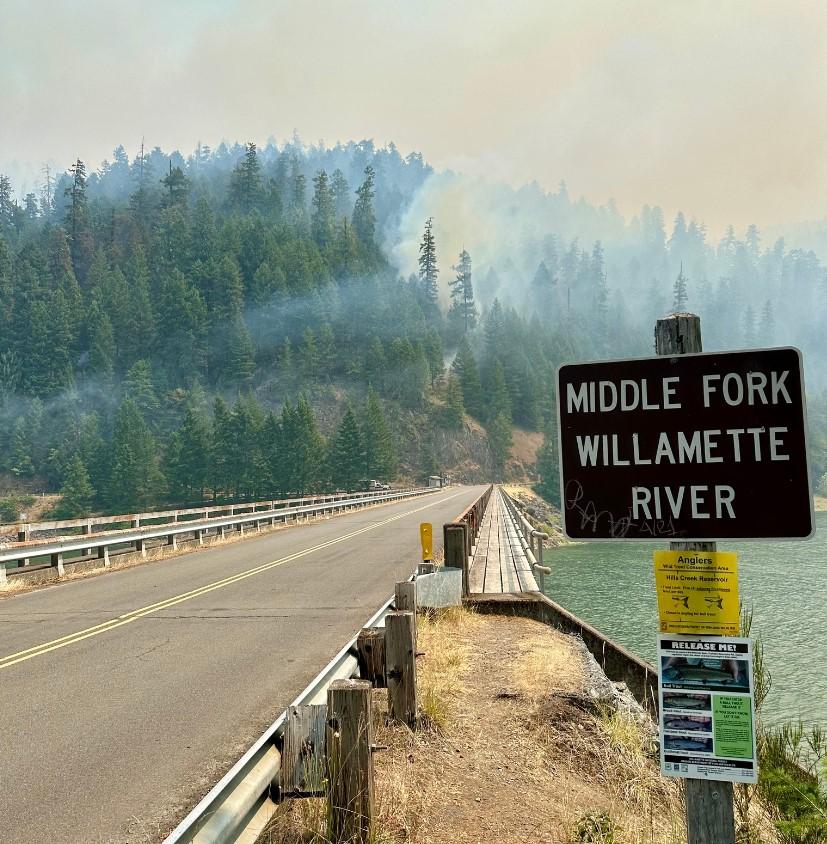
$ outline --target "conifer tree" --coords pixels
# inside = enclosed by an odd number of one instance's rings
[[[680,270],[673,287],[673,311],[679,313],[685,311],[688,300],[688,288],[687,284],[688,280],[683,271],[683,265],[681,261]]]
[[[64,194],[69,200],[66,213],[66,226],[69,238],[73,263],[76,274],[84,276],[90,260],[92,251],[88,229],[88,212],[86,190],[86,171],[85,164],[80,158],[68,169],[72,176],[71,183],[64,189]]]
[[[225,379],[228,384],[244,388],[248,386],[255,370],[255,363],[251,338],[245,322],[241,314],[237,313],[232,319],[228,330],[226,352],[226,360],[224,368]]]
[[[302,341],[299,347],[299,358],[302,375],[307,381],[314,381],[318,376],[320,360],[319,350],[316,341],[315,334],[309,326],[305,330],[302,337]]]
[[[477,419],[481,419],[483,414],[483,401],[482,388],[476,362],[466,337],[463,336],[451,368],[459,380],[466,410]]]
[[[509,455],[512,442],[512,430],[511,421],[507,413],[501,411],[491,419],[487,426],[488,441],[495,467],[497,478],[501,480],[504,475],[504,467]]]
[[[337,168],[332,175],[331,187],[331,191],[334,204],[334,212],[337,219],[350,216],[351,211],[350,202],[350,189],[347,181],[342,171]]]
[[[214,400],[212,427],[210,439],[211,446],[209,463],[211,472],[210,482],[213,488],[213,499],[215,500],[219,493],[228,494],[231,480],[231,469],[235,456],[231,413],[226,401],[219,396]]]
[[[375,173],[373,166],[369,165],[364,169],[365,179],[356,192],[357,198],[354,206],[352,223],[355,234],[359,241],[368,246],[374,245],[375,225],[375,214],[373,205]]]
[[[89,515],[95,495],[87,470],[80,456],[75,454],[68,462],[64,469],[62,486],[60,491],[61,499],[57,509],[57,518],[79,518]]]
[[[311,231],[314,239],[321,249],[332,243],[334,236],[334,202],[330,189],[327,173],[322,169],[314,178],[314,194],[312,202],[313,208],[311,219]]]
[[[458,263],[453,268],[456,273],[455,279],[450,283],[452,303],[449,312],[449,319],[466,334],[475,327],[477,318],[472,279],[472,265],[469,253],[464,249],[460,253]]]
[[[322,464],[324,444],[321,436],[318,431],[314,414],[305,394],[299,396],[295,411],[295,438],[289,446],[292,452],[295,469],[293,475],[297,492],[303,494],[317,488],[319,483]]]
[[[244,156],[232,173],[230,185],[230,199],[232,206],[248,213],[259,204],[262,194],[261,165],[258,159],[256,143],[250,142],[245,145]]]
[[[454,374],[450,374],[446,381],[445,394],[445,408],[443,416],[445,427],[453,429],[460,429],[463,425],[465,409],[463,399],[462,390],[458,379]]]
[[[147,360],[139,360],[130,368],[125,377],[123,385],[123,394],[132,401],[144,419],[151,425],[155,424],[160,407],[153,381],[152,367]]]
[[[135,402],[127,397],[122,403],[116,416],[113,437],[107,503],[114,509],[122,512],[134,509],[146,509],[152,503],[163,496],[163,477],[156,464],[156,446],[155,441]]]
[[[540,476],[537,489],[546,500],[559,507],[561,503],[560,498],[560,485],[559,464],[556,433],[554,421],[551,417],[545,431],[543,444],[538,452],[537,469]]]
[[[438,272],[435,238],[433,232],[433,220],[431,216],[426,222],[422,240],[419,249],[419,279],[425,303],[432,315],[438,311]]]
[[[162,204],[164,208],[173,207],[186,207],[187,203],[190,185],[189,179],[186,177],[180,167],[173,167],[170,160],[168,175],[161,181],[165,189],[165,195]]]
[[[362,426],[362,439],[364,451],[364,477],[369,478],[375,478],[385,480],[391,479],[395,475],[396,467],[396,458],[392,435],[386,420],[376,392],[371,388],[368,393]]]
[[[347,408],[331,444],[329,457],[331,481],[336,488],[351,491],[355,489],[364,469],[364,450],[361,432],[352,405],[348,404]]]

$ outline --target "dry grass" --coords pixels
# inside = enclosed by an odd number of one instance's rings
[[[582,651],[570,638],[538,622],[477,615],[464,610],[450,610],[419,620],[418,647],[425,654],[418,662],[418,680],[424,725],[416,732],[386,723],[386,693],[375,691],[376,742],[388,748],[375,756],[377,817],[373,843],[466,844],[473,842],[548,842],[552,844],[673,844],[684,841],[679,784],[660,777],[646,732],[629,715],[600,712],[585,690],[586,674]],[[326,822],[321,800],[303,800],[281,807],[276,821],[261,841],[272,844],[324,843]]]

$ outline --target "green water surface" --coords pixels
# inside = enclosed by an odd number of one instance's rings
[[[754,608],[753,634],[760,634],[765,644],[766,661],[772,676],[772,687],[763,712],[768,724],[799,716],[806,722],[827,723],[827,512],[816,513],[816,535],[808,542],[781,542],[719,543],[719,550],[738,552],[741,599]],[[652,552],[668,544],[618,542],[614,543],[584,543],[547,551],[545,557],[553,572],[546,579],[546,594],[639,656],[654,663],[658,623],[653,571]]]

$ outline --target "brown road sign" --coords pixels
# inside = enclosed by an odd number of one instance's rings
[[[724,539],[808,539],[814,531],[812,496],[809,481],[801,356],[796,348],[723,352],[562,365],[558,370],[558,421],[562,498],[566,535],[576,540],[639,539],[701,540]]]

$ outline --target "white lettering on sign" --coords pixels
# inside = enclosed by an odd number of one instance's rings
[[[716,464],[730,460],[737,464],[749,459],[755,463],[787,461],[791,458],[784,451],[784,434],[788,433],[787,426],[709,429],[686,432],[659,432],[655,448],[648,451],[641,446],[640,433],[576,435],[580,466],[679,465],[688,464]]]
[[[677,375],[660,379],[660,384],[651,386],[648,379],[635,380],[621,379],[618,387],[614,381],[605,380],[597,381],[585,381],[576,386],[570,382],[567,386],[566,403],[568,413],[579,413],[610,412],[619,408],[621,411],[648,410],[669,410],[681,408],[681,402],[675,399],[680,379]]]
[[[648,519],[678,518],[687,514],[683,510],[687,505],[692,518],[697,519],[708,519],[712,516],[706,501],[710,487],[706,485],[691,485],[674,487],[667,486],[641,487],[632,487],[631,515],[633,520]],[[715,516],[718,519],[724,518],[735,519],[733,504],[735,497],[735,489],[727,485],[714,485],[712,491]]]
[[[749,406],[762,405],[793,404],[785,383],[790,371],[785,369],[782,373],[771,371],[768,376],[761,372],[748,372],[745,380],[740,373],[710,374],[702,375],[702,384],[705,408],[713,407],[713,397],[718,395],[727,406],[738,406],[746,402]],[[769,382],[770,392],[769,398],[765,389]]]

